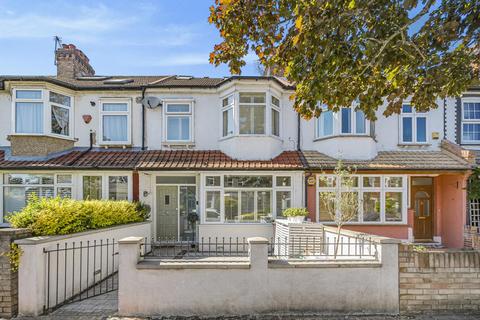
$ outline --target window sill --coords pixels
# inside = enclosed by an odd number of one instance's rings
[[[65,140],[75,142],[79,141],[77,140],[79,139],[75,138],[60,135],[50,134],[44,134],[26,133],[11,133],[13,134],[9,134],[8,137],[17,137],[15,136],[22,137],[26,137],[30,136],[35,137],[47,137]]]
[[[316,138],[313,140],[314,142],[328,140],[338,138],[353,138],[372,139],[374,142],[375,140],[372,136],[363,134],[361,135],[348,134],[344,134],[342,135],[333,135],[324,137]]]
[[[399,147],[407,148],[410,147],[428,147],[432,145],[429,143],[400,143],[396,145]]]
[[[195,142],[191,141],[185,142],[180,141],[176,142],[164,142],[161,144],[165,147],[185,147],[190,148],[195,147]]]
[[[219,141],[223,141],[228,140],[235,138],[270,138],[275,139],[279,141],[283,141],[283,139],[278,136],[273,135],[259,134],[239,134],[235,135],[231,135],[223,137],[220,138]]]
[[[349,222],[344,224],[344,226],[404,226],[402,227],[408,226],[408,223],[401,221],[397,222]],[[317,222],[325,225],[328,226],[335,226],[337,225],[333,222],[324,222],[321,221]]]

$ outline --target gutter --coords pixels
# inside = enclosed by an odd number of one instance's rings
[[[301,151],[301,118],[299,113],[297,113],[297,151]]]
[[[147,88],[145,85],[143,88],[142,86],[141,104],[142,102],[142,125],[141,129],[142,131],[142,145],[141,150],[145,150],[146,149],[145,146],[145,106],[143,102],[145,97],[145,93]]]

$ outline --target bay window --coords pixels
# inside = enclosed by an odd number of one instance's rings
[[[341,108],[341,134],[355,134],[360,135],[367,134],[366,121],[366,117],[362,110],[357,110],[354,106],[349,108]]]
[[[353,192],[357,194],[359,202],[358,216],[350,221],[350,223],[363,223],[367,224],[376,223],[401,223],[406,221],[407,203],[407,176],[362,175],[357,175],[353,177],[355,179],[353,185],[346,189],[341,184],[337,183],[338,176],[330,175],[318,175],[317,189],[318,195],[317,201],[318,219],[321,222],[331,222],[334,220],[331,214],[331,208],[334,208],[334,203],[327,204],[322,200],[321,193],[329,193],[334,194],[338,197],[347,192]],[[340,214],[337,207],[336,214]]]
[[[131,131],[130,108],[130,101],[126,100],[121,101],[119,100],[103,100],[102,102],[100,115],[101,119],[100,121],[101,129],[101,144],[109,144],[113,145],[120,144],[125,144],[129,145],[131,142]]]
[[[239,134],[265,134],[266,106],[266,102],[265,93],[240,93],[239,112]]]
[[[401,120],[400,127],[401,125],[401,142],[406,144],[411,143],[418,143],[422,144],[427,143],[427,118],[425,113],[421,112],[417,112],[414,107],[409,104],[405,104],[402,106],[402,110],[400,118]]]
[[[165,112],[165,142],[193,142],[193,101],[167,101],[164,108]]]
[[[462,123],[461,127],[462,133],[462,143],[480,143],[480,99],[475,99],[463,98],[462,105]]]

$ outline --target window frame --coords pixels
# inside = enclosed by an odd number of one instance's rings
[[[320,116],[315,118],[314,125],[314,131],[315,129],[314,135],[315,139],[321,139],[328,138],[334,136],[335,136],[336,128],[336,123],[338,120],[337,113],[332,111],[333,110],[329,110],[327,106],[322,106],[322,112]],[[332,114],[332,133],[328,135],[320,135],[319,132],[320,122],[323,112],[331,112]]]
[[[370,133],[370,123],[368,119],[367,119],[364,114],[365,120],[365,132],[363,133],[358,133],[356,132],[357,126],[357,121],[356,114],[358,105],[353,105],[353,106],[346,108],[340,108],[339,112],[337,113],[338,121],[338,134],[342,136],[368,136]],[[343,114],[342,110],[344,109],[350,109],[350,113],[349,111],[350,117],[350,132],[342,132],[343,130]],[[364,112],[360,110],[359,110],[357,111]]]
[[[102,183],[101,190],[102,196],[100,200],[109,200],[109,177],[120,176],[126,176],[128,179],[127,183],[128,191],[128,201],[133,201],[132,178],[132,174],[128,172],[120,172],[114,171],[106,173],[90,172],[86,172],[79,174],[78,185],[78,199],[83,199],[84,195],[83,188],[83,178],[86,176],[97,176],[102,177]],[[113,200],[116,201],[118,200]]]
[[[66,95],[55,90],[49,90],[48,93],[48,100],[50,111],[50,131],[52,135],[59,137],[71,137],[73,136],[72,129],[72,125],[74,120],[73,109],[73,97]],[[52,108],[53,106],[68,110],[69,114],[69,120],[68,129],[69,133],[68,135],[64,135],[55,133],[52,132],[52,121],[51,123]],[[55,102],[51,102],[50,100],[50,96],[51,92],[69,97],[70,99],[70,106],[63,105]]]
[[[408,201],[408,185],[409,181],[408,176],[395,174],[356,174],[353,176],[358,177],[358,186],[351,189],[358,193],[359,201],[359,206],[358,221],[350,221],[345,224],[350,225],[403,225],[407,223]],[[329,224],[335,224],[334,221],[320,221],[320,201],[319,192],[335,192],[338,196],[341,192],[341,183],[338,178],[333,174],[316,174],[316,221],[320,223]],[[363,201],[365,192],[380,192],[380,221],[364,221],[364,212]],[[386,221],[386,192],[401,192],[402,206],[402,219],[399,221]],[[363,187],[363,177],[380,177],[380,187]],[[402,179],[402,187],[387,187],[384,179],[388,177],[398,177]],[[320,177],[336,177],[336,185],[333,187],[320,187]]]
[[[480,98],[478,97],[463,97],[465,98],[461,98],[461,113],[460,140],[462,144],[480,144],[480,140],[465,140],[464,137],[464,124],[475,124],[480,125],[480,118],[478,119],[465,119],[465,103],[479,103],[480,105]]]
[[[221,138],[227,138],[235,135],[236,133],[236,117],[235,112],[236,98],[234,93],[230,93],[230,94],[223,96],[220,99],[221,111],[221,125],[220,127],[221,131],[221,135],[220,133]],[[230,111],[231,110],[233,118],[232,123],[232,129],[231,133],[228,133],[228,129],[227,128],[227,133],[228,134],[224,135],[224,126],[225,125],[223,116],[224,112],[226,112]],[[225,106],[223,106],[223,101],[228,98],[229,100],[230,96],[232,101]]]
[[[428,133],[429,129],[428,112],[417,112],[414,106],[409,102],[403,102],[402,107],[399,117],[399,135],[400,144],[409,145],[428,145],[430,142]],[[412,118],[412,141],[404,141],[403,132],[404,134],[403,121],[404,118]],[[417,141],[417,118],[425,118],[425,141]],[[408,105],[413,109],[410,113],[403,113],[403,107],[403,106]]]
[[[185,144],[194,143],[194,99],[166,99],[161,102],[163,102],[163,142],[167,144]],[[189,118],[189,138],[186,140],[168,140],[168,117],[185,118]],[[178,105],[181,104],[189,104],[189,112],[168,112],[168,105]]]
[[[275,95],[271,93],[270,94],[266,94],[269,99],[270,103],[270,134],[275,137],[280,137],[281,135],[282,130],[281,125],[282,121],[281,120],[281,99]],[[273,112],[277,112],[278,114],[278,134],[274,134],[274,123]],[[273,98],[277,99],[278,101],[278,106],[276,106],[273,102]]]
[[[131,99],[119,98],[102,98],[99,102],[100,107],[99,112],[99,145],[132,145],[132,126],[131,122],[132,104]],[[103,122],[104,116],[127,116],[127,140],[123,141],[103,141]],[[127,106],[127,111],[103,111],[103,105],[110,103],[125,103]]]
[[[271,131],[269,124],[269,120],[271,116],[268,111],[270,111],[268,100],[270,96],[267,91],[251,91],[245,90],[247,91],[239,91],[238,94],[238,136],[267,136],[270,134],[267,132]],[[240,122],[240,114],[242,106],[258,108],[264,107],[264,118],[263,125],[264,133],[241,133]],[[250,94],[254,95],[257,94],[264,94],[265,98],[265,102],[261,103],[249,102],[248,103],[244,102],[240,102],[240,96],[243,94],[247,95]],[[255,118],[252,126],[255,127]]]

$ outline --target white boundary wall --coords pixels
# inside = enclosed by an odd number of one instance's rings
[[[168,262],[157,260],[140,260],[141,238],[127,238],[119,241],[120,262],[119,267],[119,314],[123,316],[148,315],[182,315],[186,316],[199,315],[235,315],[280,312],[336,312],[397,314],[399,310],[398,269],[398,240],[376,238],[380,246],[379,261],[352,261],[292,262],[268,260],[268,240],[264,238],[249,238],[249,257],[230,261],[210,259],[205,260]]]
[[[27,238],[15,241],[23,252],[20,259],[19,274],[19,315],[41,315],[46,300],[47,290],[47,255],[44,250],[56,249],[58,243],[61,250],[67,245],[70,249],[74,242],[77,249],[81,244],[86,247],[88,241],[91,247],[96,240],[97,246],[101,241],[105,244],[108,238],[110,243],[126,237],[133,236],[151,238],[151,221],[129,224],[94,230],[62,236],[48,236]],[[105,250],[100,255],[100,249],[94,251],[92,247],[88,253],[89,259],[87,259],[86,249],[82,250],[83,257],[82,266],[78,265],[80,260],[80,250],[75,251],[74,259],[70,256],[72,251],[68,253],[67,259],[64,258],[65,250],[52,255],[51,265],[55,266],[57,257],[60,262],[57,270],[51,266],[50,285],[56,286],[55,280],[58,272],[59,287],[50,292],[50,302],[58,299],[59,303],[65,300],[64,291],[68,295],[72,290],[72,281],[74,279],[76,288],[80,287],[79,271],[81,267],[83,275],[81,287],[86,288],[99,280],[98,270],[100,265],[105,270],[108,257]],[[89,271],[88,283],[85,270]],[[110,246],[110,255],[113,248]],[[109,264],[113,260],[110,257]],[[58,291],[59,297],[55,296]],[[87,260],[89,265],[87,269]],[[95,260],[93,257],[95,252]]]

